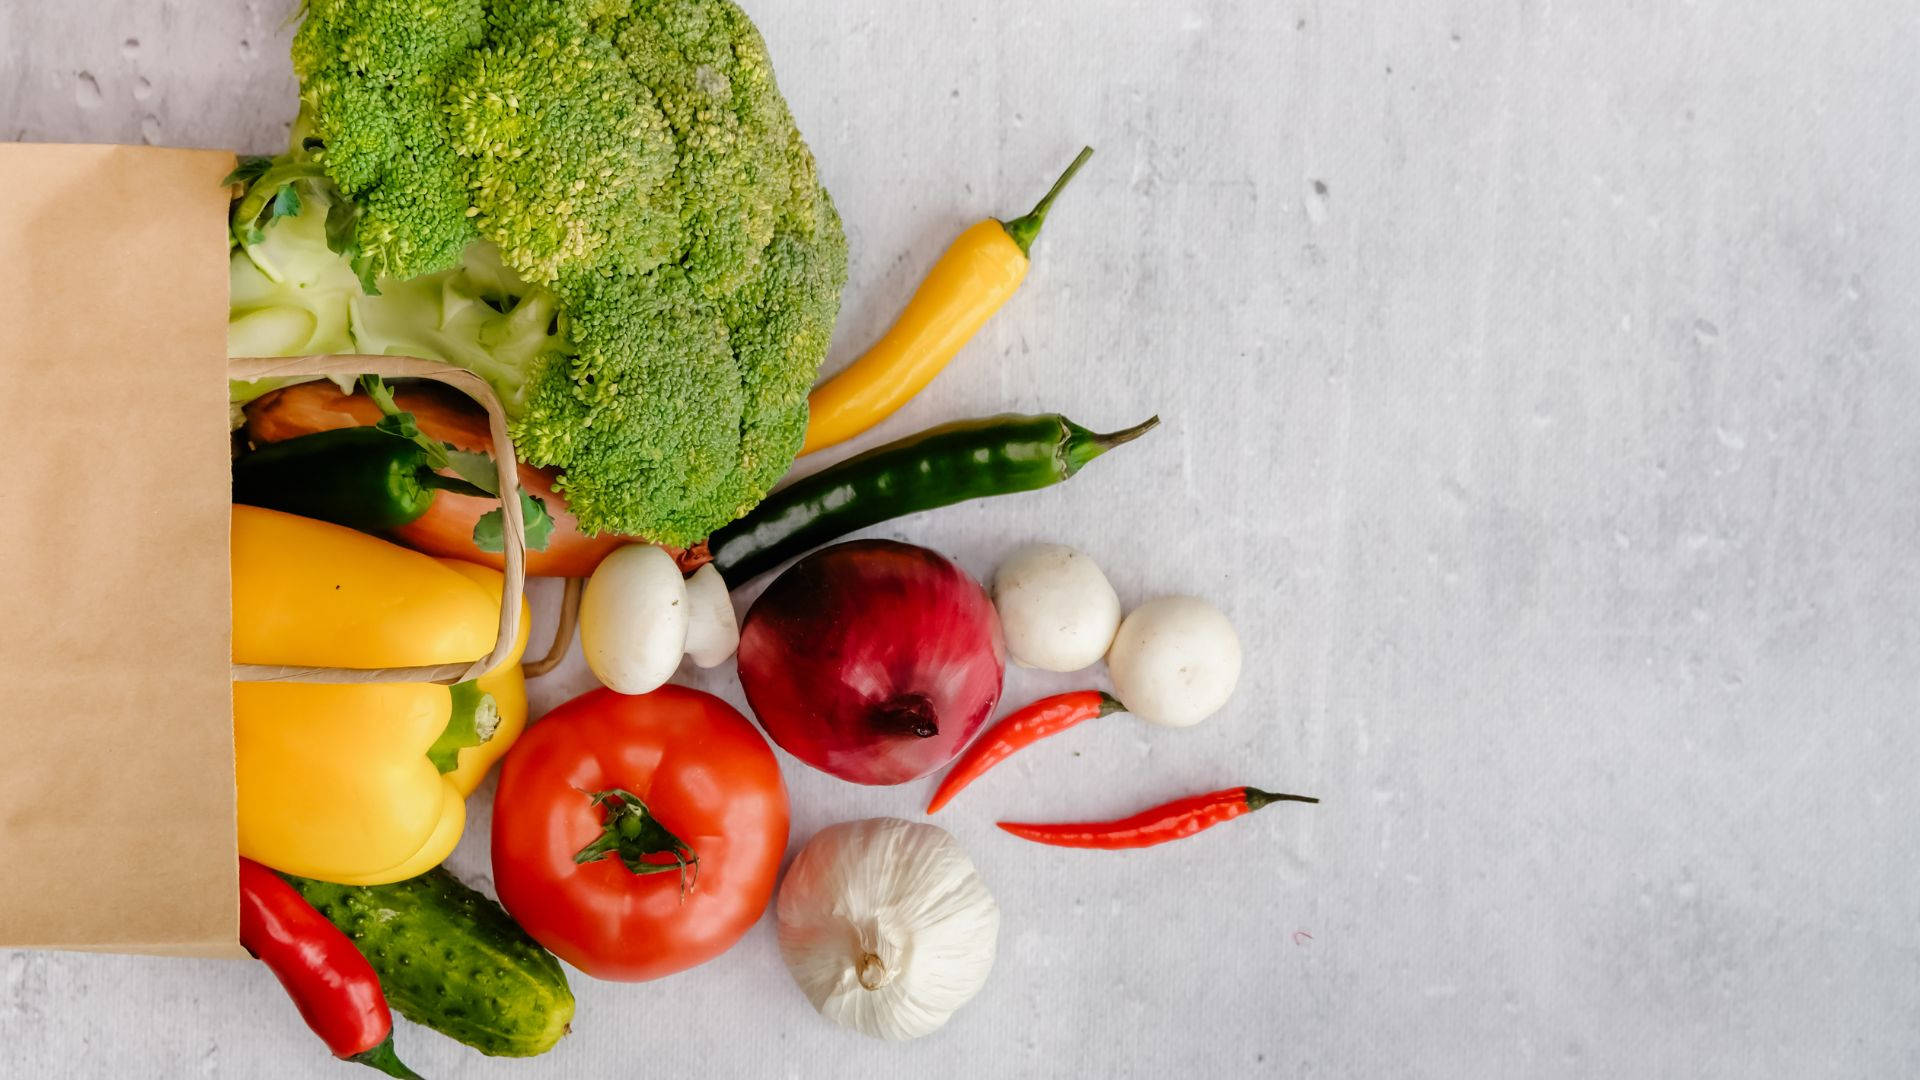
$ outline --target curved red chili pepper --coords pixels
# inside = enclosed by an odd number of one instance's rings
[[[1085,720],[1124,710],[1124,704],[1102,691],[1087,690],[1064,693],[1038,700],[1012,713],[975,740],[959,758],[938,787],[926,809],[929,814],[937,812],[963,788],[1012,754],[1042,739],[1059,733]]]
[[[404,1080],[422,1080],[398,1059],[393,1048],[391,1014],[376,974],[345,933],[321,916],[292,886],[258,863],[242,857],[239,861],[241,945],[273,971],[312,1030],[322,1038],[336,1057],[364,1064]]]
[[[1278,801],[1317,803],[1318,798],[1268,792],[1249,787],[1234,787],[1177,800],[1119,820],[1104,822],[1044,824],[999,822],[999,827],[1020,838],[1055,846],[1104,849],[1120,849],[1150,846],[1190,836],[1200,831]]]

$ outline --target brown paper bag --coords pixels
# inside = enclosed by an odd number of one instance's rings
[[[225,365],[227,194],[218,181],[235,165],[232,154],[143,148],[0,144],[0,461],[7,475],[0,528],[0,786],[0,945],[193,954],[238,954],[231,704]]]
[[[510,650],[519,624],[525,559],[517,469],[500,402],[472,372],[412,357],[340,356],[226,360],[228,194],[218,181],[235,165],[230,153],[119,147],[0,145],[0,288],[0,462],[13,470],[10,509],[0,512],[0,548],[14,556],[0,568],[0,685],[9,690],[0,720],[0,945],[214,955],[238,954],[231,679],[332,682],[464,681],[494,668]],[[434,379],[466,392],[487,410],[505,522],[505,570],[496,644],[488,657],[416,668],[353,670],[230,663],[228,373],[240,378],[367,374]]]

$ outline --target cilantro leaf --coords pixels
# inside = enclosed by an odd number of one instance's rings
[[[549,543],[554,525],[543,501],[522,491],[520,498],[525,527],[526,549],[543,552]],[[504,514],[497,508],[484,515],[476,522],[472,537],[475,547],[484,552],[499,553],[504,551]]]
[[[448,465],[455,474],[491,495],[498,495],[498,479],[494,459],[487,453],[461,450],[448,447]]]
[[[249,155],[239,157],[236,168],[221,181],[220,186],[229,187],[238,184],[249,185],[260,178],[270,167],[273,159],[267,156]]]
[[[413,443],[424,452],[427,464],[434,470],[449,468],[451,464],[447,446],[424,435],[412,414],[399,409],[390,390],[381,377],[368,375],[360,378],[359,386],[385,415],[374,425],[375,429]]]

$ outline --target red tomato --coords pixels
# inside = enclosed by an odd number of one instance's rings
[[[509,912],[540,943],[585,973],[603,979],[634,981],[658,978],[708,961],[733,945],[762,914],[772,894],[789,827],[787,796],[774,755],[754,725],[724,701],[701,691],[670,685],[638,697],[597,689],[556,708],[524,733],[502,763],[494,806],[492,858],[498,896]],[[591,847],[605,853],[582,864],[575,858]]]

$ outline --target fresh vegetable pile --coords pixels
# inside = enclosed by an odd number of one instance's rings
[[[1197,724],[1228,704],[1243,658],[1227,615],[1197,596],[1153,598],[1129,611],[1093,558],[1058,544],[1012,550],[987,586],[928,547],[846,535],[912,513],[1051,487],[1157,426],[1157,417],[1102,435],[1053,412],[955,421],[878,446],[771,491],[797,455],[860,435],[925,387],[1025,280],[1031,246],[1057,196],[1093,153],[1084,149],[1030,214],[965,229],[872,350],[808,395],[829,340],[847,267],[839,220],[778,92],[758,33],[727,0],[466,0],[422,9],[398,0],[311,0],[293,48],[302,106],[287,153],[244,163],[233,178],[230,351],[237,356],[382,353],[436,360],[481,375],[504,407],[519,464],[509,469],[482,407],[431,382],[237,382],[232,534],[234,659],[322,680],[236,682],[234,698],[244,945],[271,966],[334,1055],[404,1077],[389,1009],[491,1056],[533,1056],[556,1046],[575,1018],[567,970],[616,982],[666,978],[724,953],[776,902],[780,949],[801,992],[828,1019],[881,1039],[925,1036],[985,987],[1001,916],[975,864],[944,829],[890,817],[838,824],[814,834],[780,881],[791,816],[775,743],[801,762],[857,784],[898,785],[951,766],[925,809],[938,812],[1007,757],[1073,725],[1124,711],[1168,728]],[[1292,796],[1237,785],[1104,823],[1000,823],[1013,836],[1053,846],[1117,849],[1165,843]],[[507,650],[504,583],[516,504],[528,574],[571,578],[552,658],[522,667],[529,619]],[[495,902],[439,867],[463,834],[467,801],[498,762],[490,851]],[[529,724],[525,683],[566,650],[576,608],[582,658],[602,685]],[[994,719],[1008,661],[1061,673],[1107,664],[1112,686],[1051,696]],[[669,683],[686,661],[713,668],[736,654],[755,723],[715,696]],[[737,620],[730,590],[793,561]]]
[[[685,546],[747,511],[782,477],[803,441],[807,391],[825,355],[845,278],[846,248],[839,220],[775,85],[763,42],[743,13],[728,0],[466,0],[424,8],[408,0],[310,0],[292,50],[302,103],[287,153],[243,166],[244,195],[235,203],[230,354],[240,356],[360,353],[411,355],[462,365],[487,378],[508,408],[518,449],[530,463],[558,468],[557,488],[586,533],[615,532]],[[236,387],[241,402],[265,387]]]

